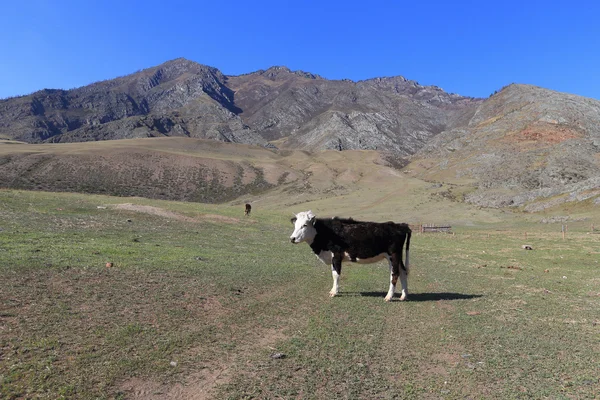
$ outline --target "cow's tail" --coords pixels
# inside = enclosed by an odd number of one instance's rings
[[[407,234],[406,243],[405,264],[404,262],[405,269],[408,274],[409,270],[409,251],[411,234],[412,232],[410,228],[408,228],[406,234]]]

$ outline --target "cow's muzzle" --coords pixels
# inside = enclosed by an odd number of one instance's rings
[[[294,237],[290,237],[290,242],[294,244],[296,244],[296,238]]]

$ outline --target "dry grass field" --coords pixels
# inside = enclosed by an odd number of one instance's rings
[[[312,207],[314,211],[374,219],[401,219],[415,224],[425,218],[433,222],[468,221],[472,219],[490,222],[498,221],[503,217],[500,212],[483,210],[446,200],[461,200],[463,195],[473,189],[465,182],[444,184],[440,181],[423,181],[417,164],[401,170],[392,167],[375,151],[327,151],[316,153],[283,150],[277,152],[253,146],[228,144],[207,140],[175,137],[62,144],[36,145],[4,142],[0,147],[0,187],[19,189],[75,192],[121,196],[138,196],[157,199],[239,204],[250,202],[257,207],[275,210],[297,211],[297,206]]]
[[[77,399],[468,399],[594,399],[600,392],[600,316],[600,234],[590,232],[592,224],[600,226],[594,206],[584,203],[536,214],[480,209],[455,201],[465,187],[423,181],[387,166],[373,152],[273,153],[266,159],[262,149],[248,148],[229,154],[184,143],[161,151],[263,167],[265,180],[285,170],[289,181],[218,204],[197,203],[134,197],[3,189],[0,194],[0,398],[28,398]],[[343,266],[340,297],[328,298],[332,273],[312,255],[308,246],[289,244],[291,213],[311,209],[319,216],[350,216],[360,219],[452,224],[454,234],[413,234],[408,302],[383,302],[389,278],[386,264]],[[254,205],[250,217],[243,216],[243,202]],[[564,222],[569,228],[563,240],[561,229]],[[534,248],[530,251],[521,249],[525,242]],[[89,149],[72,147],[72,153]]]

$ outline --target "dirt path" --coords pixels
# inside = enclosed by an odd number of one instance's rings
[[[246,327],[240,325],[231,340],[236,343],[235,352],[225,352],[219,360],[210,362],[208,367],[190,371],[182,376],[180,382],[173,384],[162,383],[158,380],[146,379],[137,377],[129,379],[119,385],[119,390],[127,394],[127,399],[138,400],[177,400],[181,399],[192,400],[208,400],[215,399],[219,386],[225,385],[235,378],[236,370],[238,364],[245,362],[255,354],[266,349],[274,352],[277,343],[288,338],[283,330],[287,325],[282,323],[282,327],[274,328],[263,328],[258,326]],[[260,295],[256,298],[261,302],[267,303],[273,299],[278,298],[288,291],[288,285],[283,285]],[[231,320],[235,320],[235,310],[221,310],[216,313],[227,314]],[[187,351],[196,352],[201,350],[192,348]],[[291,282],[290,286],[295,283]]]

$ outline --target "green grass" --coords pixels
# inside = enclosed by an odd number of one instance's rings
[[[1,190],[0,203],[0,398],[184,398],[204,392],[209,399],[276,398],[421,399],[596,398],[600,390],[600,314],[600,235],[586,233],[587,222],[571,225],[565,241],[554,226],[525,222],[455,227],[456,235],[413,235],[411,246],[410,302],[384,303],[388,277],[387,265],[343,265],[341,295],[330,300],[331,273],[311,253],[308,246],[288,243],[291,227],[288,214],[256,208],[250,218],[243,218],[241,207],[222,206],[112,197]],[[192,219],[182,220],[116,208],[112,205],[125,202],[158,207]],[[521,250],[525,231],[534,251]],[[271,358],[277,352],[285,354],[285,358]]]

